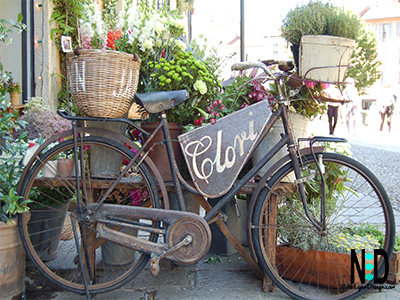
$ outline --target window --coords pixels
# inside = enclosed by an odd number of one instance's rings
[[[273,59],[276,59],[274,60],[278,59],[278,51],[273,51]]]
[[[396,36],[399,37],[400,35],[400,22],[396,22]]]
[[[391,39],[392,23],[383,23],[379,24],[379,40],[383,42],[387,41],[387,40]]]

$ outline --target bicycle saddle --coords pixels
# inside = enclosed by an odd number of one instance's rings
[[[182,103],[189,98],[189,94],[187,90],[180,90],[176,91],[163,91],[159,92],[139,93],[135,95],[135,102],[142,107],[146,109],[150,113],[158,113],[164,110],[170,109]]]

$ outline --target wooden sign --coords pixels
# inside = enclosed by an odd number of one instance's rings
[[[214,125],[210,124],[203,126],[184,134],[178,136],[179,141],[194,184],[202,195],[211,198],[219,197],[227,192],[232,186],[248,159],[249,155],[257,144],[261,133],[266,125],[272,113],[267,100],[265,100],[247,107],[220,119]]]

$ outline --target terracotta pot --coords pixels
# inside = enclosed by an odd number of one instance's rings
[[[25,284],[24,280],[25,276],[25,251],[20,238],[17,222],[13,224],[5,224],[0,221],[0,300],[17,299],[21,299],[25,291]]]
[[[11,92],[10,95],[10,99],[13,106],[16,106],[20,104],[19,98],[19,94],[16,92]]]
[[[276,266],[280,274],[286,279],[300,282],[304,282],[308,284],[316,284],[333,288],[339,288],[344,285],[351,285],[351,255],[347,254],[325,251],[304,251],[298,248],[294,248],[287,246],[276,246]],[[315,274],[315,269],[310,268],[309,272],[297,272],[305,269],[305,262],[312,262],[313,265],[318,265],[318,274]],[[356,284],[360,283],[357,273],[355,275],[355,282]],[[366,270],[366,274],[373,271]],[[361,265],[361,257],[358,258]]]
[[[68,178],[72,177],[72,173],[74,169],[74,163],[75,165],[74,159],[58,159],[57,170],[57,175],[61,177]]]
[[[172,176],[169,163],[167,152],[165,143],[161,146],[157,144],[149,154],[149,156],[153,161],[158,168],[164,181],[172,181]],[[183,128],[175,123],[169,123],[169,128],[172,140],[178,140],[177,137],[183,132]],[[178,167],[180,166],[182,153],[178,142],[173,142],[172,144],[175,158],[177,163]],[[159,123],[157,122],[141,122],[141,127],[145,130],[151,133],[155,130]],[[153,144],[163,142],[164,138],[161,128],[157,133],[153,139]]]

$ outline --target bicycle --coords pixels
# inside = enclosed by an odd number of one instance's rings
[[[323,250],[332,248],[332,242],[345,232],[365,221],[377,225],[386,235],[380,247],[386,251],[389,261],[393,251],[395,233],[394,216],[388,196],[377,178],[364,166],[350,157],[324,151],[323,147],[313,145],[318,142],[345,142],[345,139],[333,137],[314,137],[306,140],[311,147],[300,149],[293,135],[288,109],[289,99],[284,92],[284,78],[290,76],[290,69],[274,74],[269,67],[274,61],[263,63],[239,63],[232,66],[236,71],[254,67],[261,68],[269,79],[275,82],[278,92],[278,108],[272,113],[266,100],[235,113],[244,117],[245,130],[239,134],[234,134],[227,147],[222,141],[222,130],[217,132],[210,126],[196,141],[183,134],[179,141],[185,153],[193,182],[189,183],[181,175],[174,156],[165,110],[184,102],[187,97],[187,91],[160,92],[136,95],[138,101],[149,113],[159,113],[161,121],[152,135],[130,120],[75,117],[63,112],[58,114],[72,121],[73,130],[58,134],[41,145],[25,168],[20,181],[19,192],[22,201],[29,198],[53,211],[61,211],[59,204],[69,203],[71,197],[76,199],[76,205],[69,204],[69,212],[48,218],[39,231],[33,229],[32,212],[19,215],[21,237],[29,259],[48,279],[67,290],[88,296],[109,291],[122,286],[140,273],[149,261],[152,274],[157,275],[159,271],[159,261],[164,258],[180,264],[194,264],[206,256],[212,239],[209,225],[215,221],[242,256],[261,278],[266,273],[276,286],[292,297],[299,299],[352,299],[365,293],[367,289],[354,289],[350,282],[350,263],[340,266],[332,261],[336,258],[343,258],[342,254],[330,251],[326,259],[315,263]],[[221,208],[250,181],[265,164],[284,146],[288,149],[289,154],[277,162],[257,181],[248,208],[247,227],[250,256],[224,225],[224,214],[220,212]],[[150,142],[159,129],[163,131],[173,180],[173,188],[177,195],[179,210],[171,210],[167,191],[171,186],[164,183],[157,168],[148,156]],[[284,129],[280,140],[255,166],[236,182],[239,172],[263,137],[267,134],[278,118],[282,118]],[[127,137],[108,130],[83,126],[87,121],[108,122],[121,122],[132,127],[148,137],[147,141],[140,147]],[[73,152],[76,176],[47,178],[43,176],[44,169],[58,175],[56,170],[47,163],[65,154]],[[185,211],[182,188],[193,194],[206,211],[205,217]],[[64,227],[64,219],[71,221],[70,231],[72,238],[53,242],[49,234]],[[379,278],[385,273],[385,261],[381,256],[375,265]],[[203,198],[221,196],[223,198],[213,207]],[[298,243],[307,244],[308,250],[296,250],[296,237],[302,237]],[[307,257],[295,265],[295,257],[307,252]],[[217,147],[212,149],[216,154],[210,158],[207,149],[211,149],[211,140]],[[49,199],[50,206],[37,199]],[[115,163],[115,170],[109,165],[112,159]],[[106,162],[100,153],[107,153]],[[126,260],[120,262],[116,259],[122,257]],[[225,159],[220,158],[225,149]],[[57,250],[57,255],[48,254]]]

